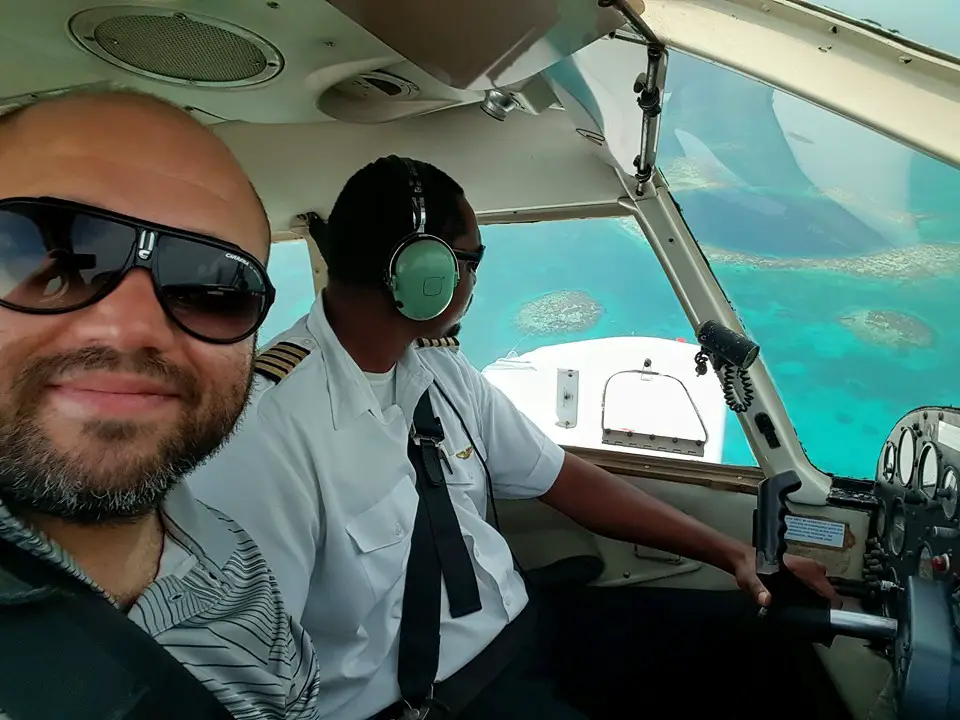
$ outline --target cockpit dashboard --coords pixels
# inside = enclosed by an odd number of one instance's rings
[[[943,407],[924,407],[908,413],[892,430],[883,446],[878,461],[875,490],[879,502],[864,564],[864,579],[869,587],[878,591],[870,595],[880,599],[884,614],[895,616],[906,577],[914,576],[947,584],[956,601],[960,602],[960,564],[960,524],[958,513],[958,486],[960,482],[960,410]]]
[[[867,591],[862,600],[864,609],[898,620],[900,629],[894,646],[886,648],[896,674],[899,718],[956,718],[960,712],[960,513],[958,507],[960,476],[960,410],[948,407],[921,407],[905,415],[890,432],[879,454],[874,489],[877,503],[864,561],[863,578]]]

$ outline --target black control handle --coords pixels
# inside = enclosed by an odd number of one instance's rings
[[[771,575],[779,571],[786,548],[785,536],[787,531],[786,517],[788,512],[786,497],[802,487],[801,480],[795,471],[787,471],[763,480],[759,483],[757,509],[754,520],[754,543],[756,550],[756,567],[758,575]]]

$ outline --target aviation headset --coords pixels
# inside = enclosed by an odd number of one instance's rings
[[[392,254],[385,273],[385,283],[400,313],[407,318],[418,321],[430,320],[439,316],[449,307],[460,279],[457,259],[451,247],[441,239],[426,232],[427,212],[422,182],[413,160],[390,155],[390,160],[402,167],[409,183],[412,207],[413,230],[398,243]]]

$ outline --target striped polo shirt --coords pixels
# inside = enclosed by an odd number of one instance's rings
[[[158,576],[128,612],[128,617],[150,635],[214,693],[220,702],[239,720],[285,719],[296,720],[316,718],[319,680],[312,642],[300,626],[289,619],[275,580],[256,544],[234,521],[194,499],[182,482],[173,489],[161,509],[166,535]],[[24,525],[0,501],[0,536],[38,556],[49,560],[107,596],[60,547],[40,533]]]

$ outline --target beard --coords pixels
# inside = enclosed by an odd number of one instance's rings
[[[46,515],[77,524],[88,525],[134,520],[158,509],[172,488],[226,441],[245,406],[252,378],[249,362],[244,373],[202,385],[197,378],[153,352],[142,350],[127,355],[109,348],[96,347],[28,361],[13,380],[6,402],[0,403],[0,498],[15,511]],[[157,423],[132,420],[92,420],[81,424],[68,449],[59,448],[42,425],[43,400],[51,381],[67,372],[79,370],[127,371],[161,380],[176,389],[182,409],[176,422],[164,431]]]
[[[471,307],[474,297],[472,293],[460,316],[461,318],[443,333],[443,337],[450,338],[458,338],[462,329],[462,320]]]

